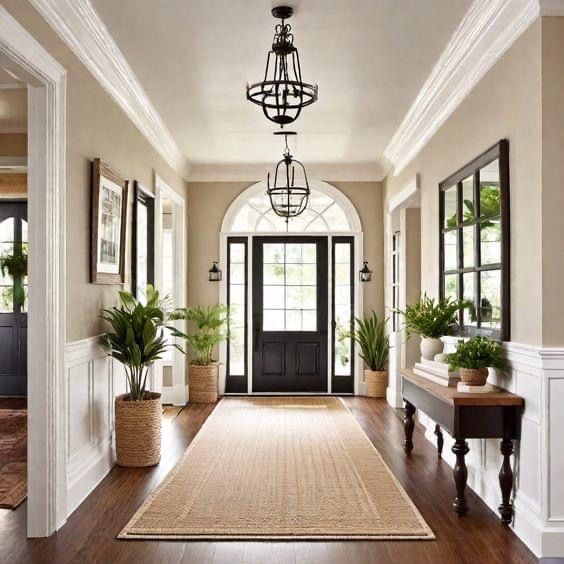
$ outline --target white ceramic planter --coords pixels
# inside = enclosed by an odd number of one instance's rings
[[[425,338],[425,337],[421,339],[420,347],[421,353],[423,358],[427,360],[434,360],[435,355],[439,354],[443,352],[444,344],[440,339],[436,338]]]

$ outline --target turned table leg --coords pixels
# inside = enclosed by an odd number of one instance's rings
[[[442,454],[443,447],[444,441],[443,435],[439,424],[436,424],[434,434],[436,435],[437,439],[437,443],[438,457],[441,458]]]
[[[514,441],[510,439],[503,439],[501,442],[500,449],[503,459],[502,465],[499,474],[499,480],[502,497],[502,502],[498,508],[501,515],[501,520],[503,524],[510,524],[512,521],[514,512],[512,504],[510,500],[513,487],[513,472],[511,466],[511,456],[514,452]]]
[[[468,511],[468,506],[465,494],[468,473],[465,461],[465,456],[469,451],[468,445],[465,439],[457,438],[452,448],[452,452],[456,455],[456,462],[453,471],[454,478],[456,487],[457,495],[453,503],[453,507],[456,513],[460,516],[465,515]]]
[[[403,421],[405,435],[404,446],[404,450],[408,455],[413,449],[413,443],[412,439],[414,427],[414,423],[413,416],[416,410],[414,406],[407,401],[405,401],[405,406],[404,410],[405,414]]]

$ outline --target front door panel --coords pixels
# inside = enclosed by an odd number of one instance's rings
[[[327,392],[327,239],[322,237],[257,237],[253,242],[253,392]]]

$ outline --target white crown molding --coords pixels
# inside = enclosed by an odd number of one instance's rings
[[[188,182],[257,182],[265,179],[268,172],[272,170],[274,163],[227,164],[203,164],[191,163]],[[307,173],[309,181],[319,179],[337,181],[366,182],[382,181],[386,174],[378,162],[368,163],[311,163],[307,162]]]
[[[189,170],[189,163],[160,117],[122,53],[89,0],[30,0],[33,5],[118,104],[141,132],[173,169],[187,179]]]
[[[394,175],[398,174],[407,166],[490,69],[541,13],[542,4],[548,12],[550,4],[552,12],[556,13],[556,7],[562,8],[563,0],[549,0],[539,5],[539,0],[474,0],[430,74],[414,102],[383,153],[394,168]]]

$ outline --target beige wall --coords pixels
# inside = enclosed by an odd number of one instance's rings
[[[541,27],[538,21],[525,32],[496,64],[424,148],[413,162],[398,177],[390,173],[385,181],[385,210],[389,198],[396,194],[419,172],[421,183],[421,289],[431,295],[438,295],[439,251],[438,210],[439,197],[438,185],[444,179],[502,138],[510,140],[511,245],[511,340],[529,344],[543,344],[542,314],[541,253],[543,242],[541,236],[541,109],[540,86],[541,77],[540,56]]]
[[[15,156],[20,157],[27,156],[27,133],[0,133],[0,156]]]
[[[90,178],[91,160],[97,156],[108,162],[130,180],[136,179],[148,187],[152,187],[154,170],[180,194],[185,194],[185,181],[169,167],[87,70],[31,6],[27,0],[4,0],[3,5],[58,61],[67,71],[67,287],[67,341],[73,341],[101,333],[103,328],[98,317],[100,308],[114,305],[119,287],[89,284],[90,238]],[[131,253],[131,231],[129,230],[128,253]]]
[[[209,182],[195,183],[188,182],[188,302],[192,305],[211,305],[218,302],[219,285],[208,282],[208,271],[213,261],[219,258],[219,234],[223,218],[229,206],[238,195],[253,183],[231,182],[213,183]],[[373,282],[364,285],[364,311],[368,312],[374,309],[379,315],[383,314],[384,293],[382,272],[383,268],[382,187],[380,183],[362,182],[330,182],[346,195],[355,206],[360,216],[364,233],[364,256],[373,271]]]
[[[542,209],[543,216],[542,227],[543,277],[542,281],[543,303],[543,345],[548,346],[564,346],[564,302],[562,288],[562,282],[564,275],[564,91],[564,17],[545,17],[542,21]]]

